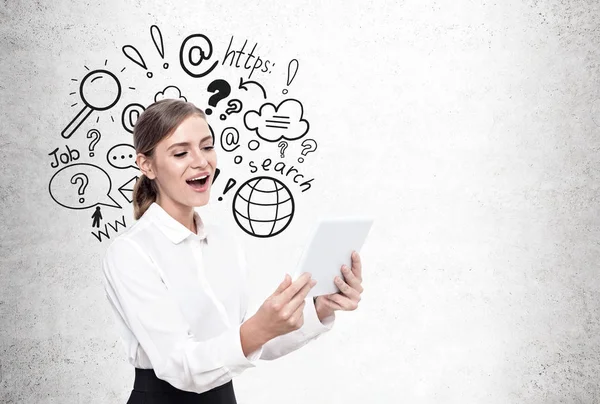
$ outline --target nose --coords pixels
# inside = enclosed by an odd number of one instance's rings
[[[202,152],[203,151],[195,151],[194,153],[193,166],[196,167],[201,167],[199,168],[205,167],[208,163],[208,161]]]

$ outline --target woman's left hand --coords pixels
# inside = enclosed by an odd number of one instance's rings
[[[350,311],[356,310],[361,299],[361,294],[364,290],[362,286],[362,266],[359,254],[355,250],[351,257],[352,263],[351,268],[347,268],[344,264],[342,268],[343,279],[336,275],[335,282],[336,286],[340,289],[340,292],[332,294],[318,296],[315,304],[323,306],[326,311],[332,312],[337,310]]]

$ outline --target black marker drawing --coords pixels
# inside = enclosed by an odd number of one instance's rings
[[[236,182],[236,180],[230,177],[227,183],[223,192],[223,195],[225,195],[229,190],[235,186]],[[220,201],[224,200],[223,199],[223,197],[221,196],[217,199]]]
[[[213,146],[215,143],[215,138],[214,131],[211,125],[209,123],[209,127],[211,134]]]
[[[89,156],[92,157],[94,156],[94,149],[98,142],[100,141],[101,137],[101,133],[96,129],[92,129],[88,131],[87,136],[88,139],[94,139],[90,142],[89,147]]]
[[[155,94],[154,101],[156,102],[165,99],[182,99],[183,101],[187,101],[186,97],[183,96],[179,88],[175,86],[168,86],[162,91]]]
[[[162,35],[160,30],[158,26],[154,25],[153,24],[150,28],[150,30],[151,36],[155,46],[161,57],[164,61],[164,47]],[[169,65],[166,61],[163,65],[163,69],[168,69]]]
[[[102,219],[102,215],[100,209],[101,209],[100,206],[96,206],[95,210],[91,217],[93,220],[92,227],[100,227],[100,220]]]
[[[207,36],[200,34],[194,34],[187,37],[182,43],[179,55],[180,65],[186,73],[192,77],[197,78],[203,77],[209,74],[217,65],[218,61],[214,62],[211,67],[205,69],[206,64],[202,65],[202,62],[211,58],[213,53],[212,44]]]
[[[90,115],[94,111],[104,111],[113,107],[117,102],[121,95],[121,84],[114,74],[106,70],[99,69],[90,72],[82,79],[79,89],[79,93],[82,100],[85,105],[81,110],[61,132],[63,138],[68,139]]]
[[[98,230],[95,234],[92,230],[91,234],[94,235],[99,242],[103,241],[102,235],[103,236],[108,239],[110,239],[110,237],[108,227],[111,227],[114,233],[117,233],[119,230],[119,225],[121,225],[125,230],[126,226],[125,218],[123,215],[120,223],[118,220],[115,220],[114,225],[110,223],[105,224],[104,227],[104,232]]]
[[[67,152],[59,155],[57,153],[59,149],[58,147],[48,154],[50,156],[54,156],[54,162],[51,162],[51,168],[57,168],[61,163],[68,164],[79,159],[81,155],[77,149],[70,149],[68,145],[66,145]]]
[[[252,140],[248,142],[248,146],[249,150],[254,151],[258,149],[261,143],[256,140]]]
[[[236,164],[240,164],[243,160],[242,156],[238,155],[234,157],[234,163]]]
[[[285,162],[281,161],[276,162],[272,168],[271,166],[274,161],[269,158],[265,158],[257,167],[257,163],[253,160],[248,161],[248,165],[252,174],[258,172],[259,168],[266,172],[271,173],[275,172],[287,178],[294,183],[300,185],[298,186],[303,187],[302,192],[308,191],[311,187],[311,182],[315,179],[313,178],[300,182],[305,176],[302,174],[292,165],[288,167]]]
[[[214,184],[214,183],[218,177],[220,173],[220,169],[219,168],[215,168],[215,173],[212,180],[211,185]]]
[[[231,152],[235,151],[239,146],[240,148],[239,141],[239,134],[238,130],[234,127],[228,127],[223,130],[220,137],[220,141],[221,147],[224,151]]]
[[[253,84],[259,87],[262,92],[264,100],[265,99],[267,99],[267,95],[265,90],[263,86],[257,82],[255,81],[243,81],[243,78],[240,78],[240,83],[238,89],[242,89],[246,91],[248,91],[248,87],[245,85],[249,84]]]
[[[55,173],[50,180],[49,185],[49,191],[50,195],[55,202],[64,207],[70,209],[86,209],[98,205],[103,205],[120,209],[121,207],[110,195],[112,184],[111,179],[104,169],[92,164],[84,163],[77,163],[65,167]]]
[[[241,112],[243,107],[243,103],[238,99],[232,99],[227,102],[227,105],[230,107],[226,109],[225,114],[221,114],[220,117],[221,120],[225,120],[229,115]]]
[[[122,47],[122,51],[126,57],[141,67],[145,70],[147,70],[146,64],[143,58],[137,49],[131,45],[125,45]],[[146,75],[149,79],[153,77],[153,72],[148,71]]]
[[[128,105],[123,109],[121,120],[124,129],[129,133],[133,134],[133,129],[137,120],[141,114],[146,108],[142,105],[137,103],[133,103]]]
[[[133,199],[133,190],[136,183],[139,177],[138,176],[134,176],[128,181],[124,184],[119,187],[118,190],[125,199],[130,203],[132,203]]]
[[[222,79],[218,79],[211,82],[207,87],[207,91],[211,93],[216,93],[209,98],[208,104],[213,107],[217,106],[218,102],[228,97],[231,92],[231,87],[227,81]],[[211,115],[213,111],[209,108],[206,108],[205,112],[207,115]]]
[[[297,59],[293,59],[289,62],[288,66],[287,79],[287,86],[289,87],[291,84],[297,73],[299,67],[299,63]],[[288,92],[287,88],[282,90],[283,95],[288,93]]]
[[[78,186],[77,190],[78,196],[80,196],[79,200],[78,198],[79,203],[85,203],[85,198],[83,197],[85,192],[85,190],[89,183],[89,178],[83,173],[75,173],[71,178],[69,183],[74,184]]]
[[[129,144],[117,144],[110,149],[107,153],[107,160],[110,165],[118,169],[122,169],[133,168],[139,170],[136,163],[136,156],[137,154],[134,147]]]
[[[277,107],[274,104],[268,103],[263,104],[259,111],[249,111],[244,114],[244,124],[248,130],[255,131],[260,138],[266,141],[272,142],[276,142],[282,139],[291,140],[296,140],[304,136],[309,131],[309,124],[307,120],[303,119],[303,107],[299,100],[293,99],[286,99],[280,103]]]
[[[295,208],[294,200],[287,186],[277,179],[266,176],[261,176],[250,179],[240,186],[235,195],[232,205],[232,209],[235,220],[239,227],[249,235],[261,238],[272,237],[280,233],[288,227],[292,220]]]
[[[288,147],[288,143],[285,141],[281,141],[280,143],[279,141],[278,147],[280,147],[281,148],[280,153],[280,157],[283,158],[285,157],[284,154],[285,149]]]
[[[245,53],[244,50],[248,41],[245,41],[240,50],[231,49],[234,37],[232,35],[222,63],[224,65],[231,55],[231,59],[229,66],[234,66],[238,68],[250,69],[249,79],[257,68],[261,72],[267,72],[272,73],[269,69],[269,63],[272,63],[272,67],[276,64],[268,60],[263,61],[259,55],[254,55],[254,52],[258,44],[257,42],[249,53]],[[246,55],[246,60],[241,67],[239,63],[241,55]],[[252,58],[256,58],[253,64],[249,63]],[[237,52],[237,61],[235,58]]]
[[[311,139],[305,139],[301,144],[303,147],[302,153],[301,151],[302,156],[306,156],[309,153],[313,152],[318,149],[317,148],[317,144],[315,140]],[[304,158],[299,156],[298,160],[299,164],[304,162]]]

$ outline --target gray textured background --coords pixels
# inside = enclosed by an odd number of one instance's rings
[[[295,225],[271,241],[242,236],[252,267],[252,304],[259,304],[293,266],[317,214],[371,212],[379,217],[363,250],[365,289],[359,311],[338,314],[337,324],[326,336],[275,362],[263,362],[234,380],[239,403],[599,403],[599,302],[598,260],[600,256],[597,207],[600,135],[600,7],[597,1],[467,1],[291,2],[120,2],[5,1],[0,5],[1,173],[0,401],[4,403],[124,403],[131,389],[133,370],[125,361],[101,285],[100,260],[107,246],[90,236],[91,211],[64,210],[48,196],[48,182],[53,173],[48,152],[68,144],[85,151],[86,139],[81,132],[68,143],[59,134],[73,115],[71,78],[84,74],[83,65],[127,66],[128,77],[142,90],[153,91],[142,70],[125,59],[119,48],[129,42],[137,45],[157,73],[161,62],[150,40],[149,25],[160,25],[174,73],[178,45],[189,33],[205,33],[222,52],[231,35],[254,42],[280,66],[266,82],[275,95],[285,86],[284,66],[295,56],[302,64],[289,92],[303,100],[319,150],[302,166],[315,177],[315,188],[298,197]],[[109,129],[98,148],[101,154],[127,134],[112,133],[106,114],[102,122]],[[217,220],[231,223],[231,212],[216,202],[205,210]],[[181,75],[180,87],[204,100],[206,95]],[[119,213],[103,210],[112,221],[123,215],[132,223],[130,206]],[[218,155],[225,167],[232,167],[230,156]]]

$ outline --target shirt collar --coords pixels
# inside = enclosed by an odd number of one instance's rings
[[[194,210],[194,218],[196,225],[198,234],[195,234],[165,211],[158,203],[153,202],[146,211],[143,216],[147,217],[155,223],[168,239],[175,244],[178,244],[189,237],[200,240],[205,240],[208,242],[207,234],[208,235],[206,227],[200,216],[196,210]]]

